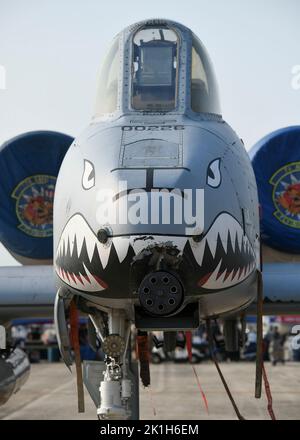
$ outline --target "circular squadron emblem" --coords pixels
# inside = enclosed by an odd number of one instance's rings
[[[270,182],[274,187],[272,197],[275,208],[274,216],[282,223],[290,227],[296,228],[300,228],[300,162],[293,162],[281,168],[271,177]]]
[[[23,232],[31,236],[43,238],[46,237],[51,237],[53,234],[53,206],[56,177],[47,175],[35,175],[27,178],[20,182],[14,190],[12,196],[16,201],[16,214],[20,223],[18,226]]]

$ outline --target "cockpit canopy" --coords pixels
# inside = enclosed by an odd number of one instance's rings
[[[128,29],[124,31],[127,38],[116,37],[104,62],[98,80],[95,117],[115,113],[118,109],[125,113],[138,112],[182,112],[191,111],[195,113],[207,113],[220,114],[217,86],[212,66],[204,47],[198,38],[188,29],[183,26],[173,22],[159,20],[160,24],[154,24],[155,20],[150,25],[146,22],[141,24],[128,34]]]
[[[116,37],[113,41],[109,50],[105,58],[98,76],[96,101],[95,112],[95,117],[113,113],[117,110],[118,104],[118,92],[120,85],[120,80],[119,73],[120,67],[119,44],[119,37]]]
[[[176,103],[177,75],[177,65],[178,37],[174,31],[163,27],[145,27],[137,32],[134,36],[133,43],[132,90],[132,99],[131,104],[134,109],[147,111],[169,111],[175,109]]]

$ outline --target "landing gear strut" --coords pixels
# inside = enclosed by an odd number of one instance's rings
[[[103,380],[101,380],[99,389],[100,395],[100,404],[97,409],[98,418],[102,420],[111,420],[116,419],[121,420],[132,418],[132,400],[136,398],[132,381],[130,377],[129,352],[130,323],[126,318],[124,311],[115,309],[111,309],[108,313],[108,324],[109,334],[105,336],[103,333],[103,328],[97,324],[97,320],[90,316],[91,319],[102,342],[102,349],[105,355],[105,368],[103,372]]]
[[[131,362],[130,338],[131,324],[124,310],[107,308],[104,310],[96,308],[91,309],[86,307],[82,310],[89,315],[89,338],[93,347],[97,349],[96,335],[100,341],[102,349],[105,355],[104,361],[83,361],[83,381],[90,395],[96,406],[99,419],[132,419],[139,420],[139,405],[138,370],[136,362]],[[75,298],[73,294],[64,289],[59,289],[55,303],[55,321],[58,343],[63,360],[69,369],[72,365],[71,346],[66,315],[66,311],[70,308],[71,302]],[[83,306],[76,302],[78,307],[81,311]]]

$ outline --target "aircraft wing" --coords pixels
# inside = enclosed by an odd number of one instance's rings
[[[54,274],[52,265],[37,265],[33,266],[0,267],[0,323],[5,323],[15,318],[44,317],[53,316],[53,309],[56,291]]]
[[[53,317],[56,290],[53,266],[47,265],[35,266],[0,267],[0,323],[4,323],[16,318],[49,317]],[[264,313],[269,315],[300,314],[300,263],[268,263],[264,265],[263,277],[264,281],[264,296],[265,300]],[[255,306],[251,306],[250,313],[255,315]]]

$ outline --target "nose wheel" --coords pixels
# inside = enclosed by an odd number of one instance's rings
[[[102,345],[102,349],[105,354],[111,358],[117,358],[123,355],[125,350],[125,340],[120,335],[116,334],[111,334],[104,339]]]

